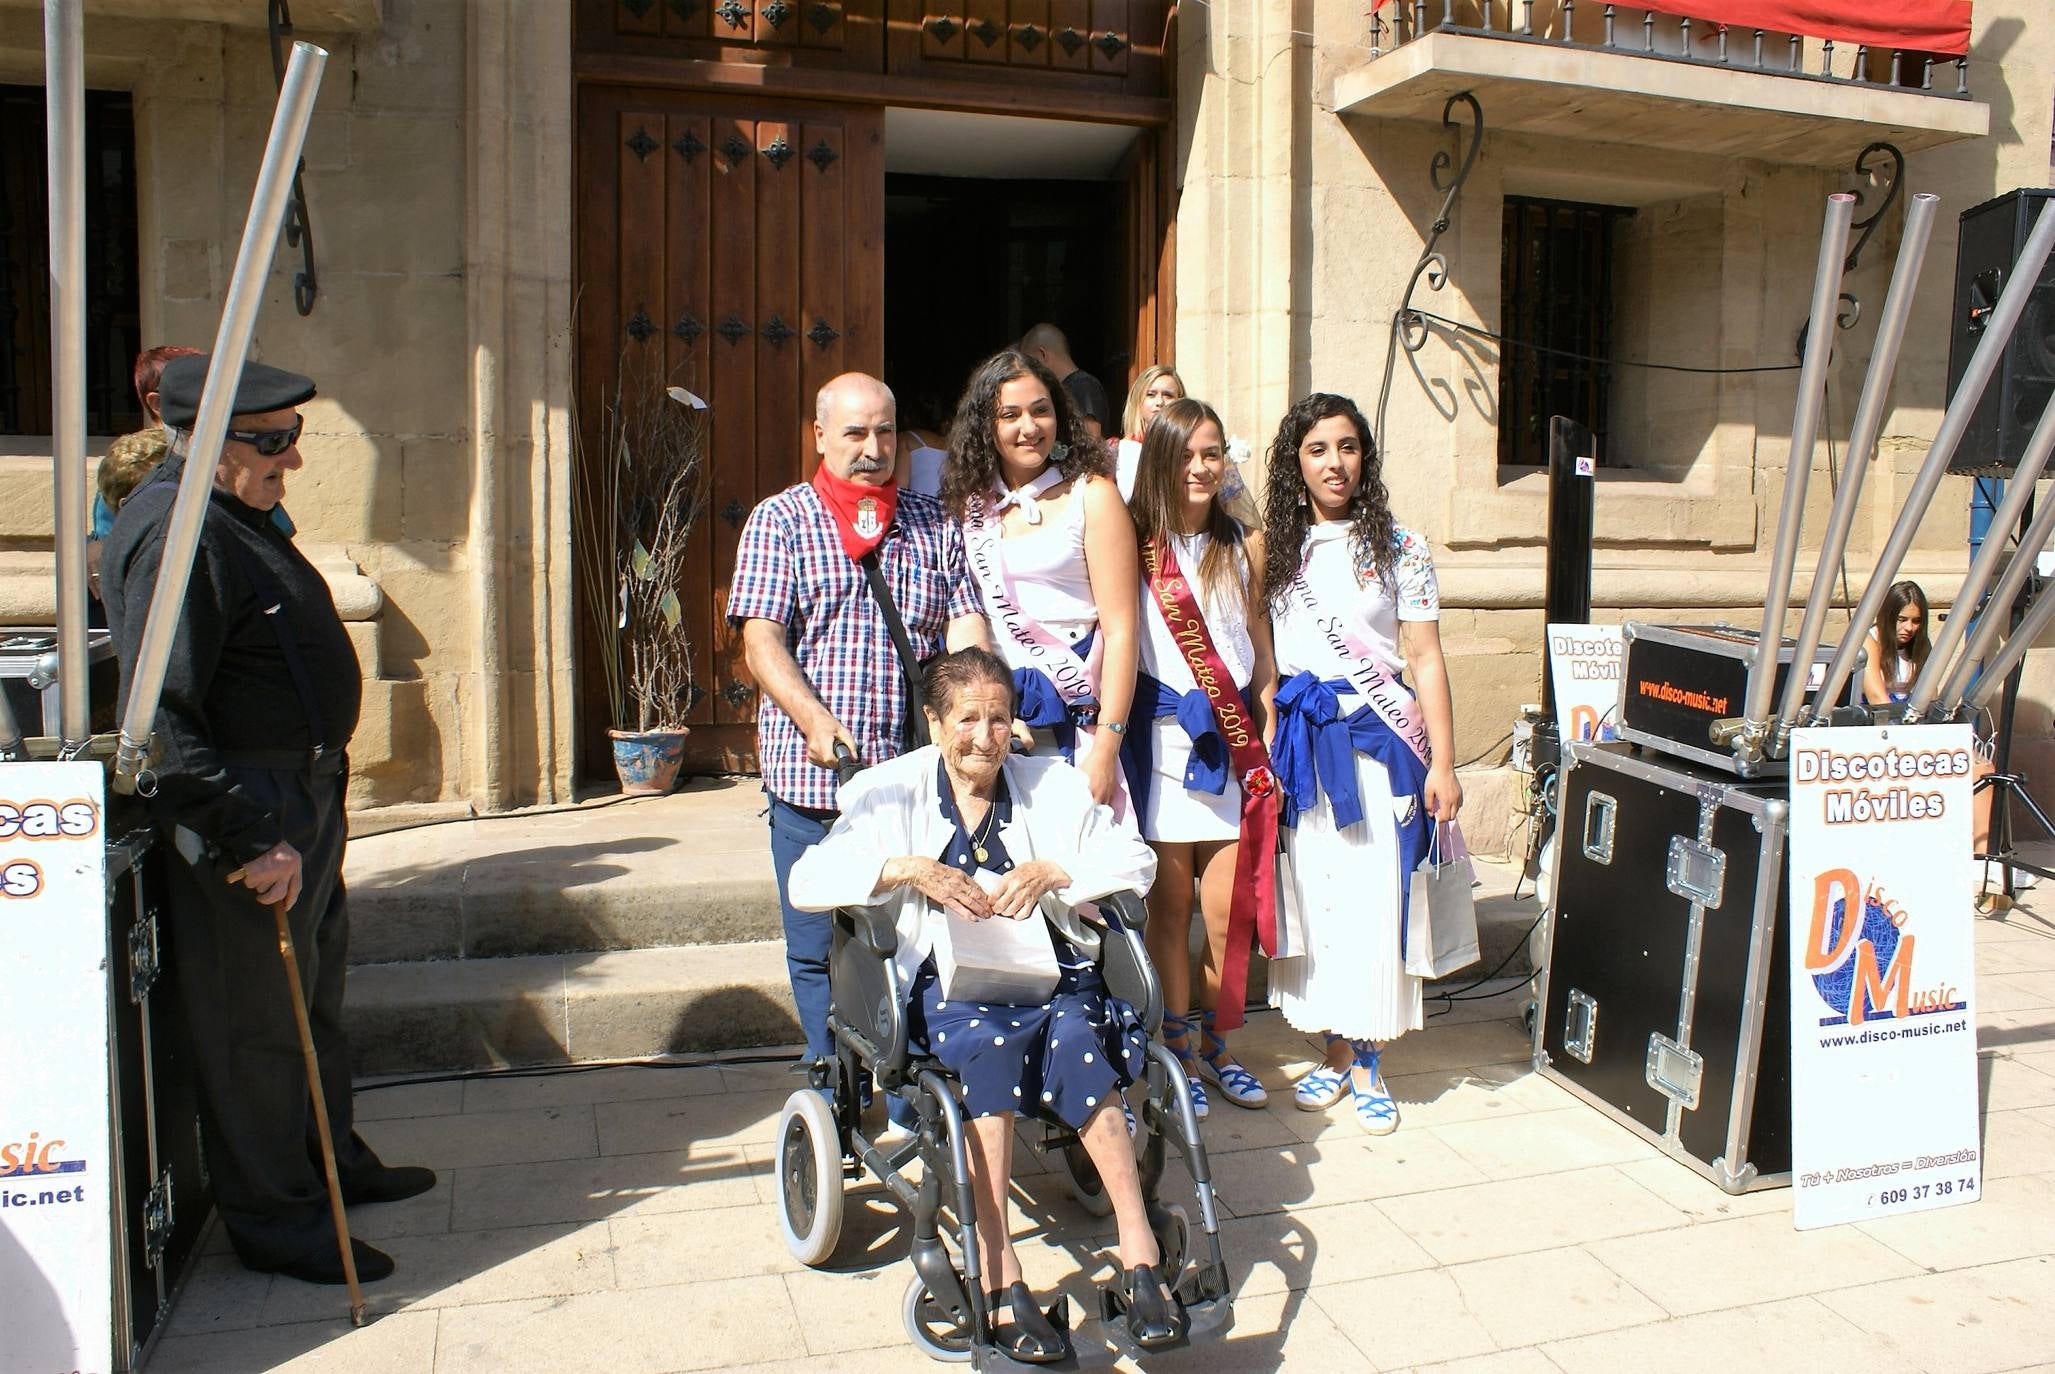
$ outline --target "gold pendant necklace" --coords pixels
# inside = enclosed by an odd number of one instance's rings
[[[989,860],[989,853],[984,843],[988,838],[996,808],[988,804],[988,810],[976,833],[971,838],[973,856],[981,867]]]

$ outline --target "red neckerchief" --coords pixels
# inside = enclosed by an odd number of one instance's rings
[[[1275,893],[1274,864],[1278,817],[1277,787],[1265,746],[1223,660],[1215,649],[1194,587],[1183,574],[1169,541],[1160,535],[1143,543],[1140,552],[1151,600],[1161,614],[1200,689],[1206,694],[1242,789],[1242,812],[1217,1015],[1219,1029],[1228,1031],[1243,1024],[1248,957],[1252,935],[1268,954],[1275,951]]]
[[[893,520],[898,490],[895,481],[875,486],[855,482],[836,476],[824,462],[817,467],[812,484],[822,502],[833,518],[843,547],[852,560],[861,560],[882,541]]]

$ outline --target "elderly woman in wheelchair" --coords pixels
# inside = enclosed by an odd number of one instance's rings
[[[1224,1330],[1231,1319],[1206,1162],[1183,1073],[1151,1039],[1162,1005],[1139,938],[1117,912],[1139,913],[1156,862],[1148,846],[1093,801],[1083,776],[1060,760],[1011,756],[1012,675],[998,658],[975,648],[939,658],[926,674],[927,716],[935,743],[855,775],[841,787],[842,812],[829,836],[794,865],[789,890],[795,907],[835,912],[833,1059],[814,1068],[814,1087],[794,1093],[781,1122],[778,1165],[785,1236],[802,1261],[819,1264],[835,1248],[844,1176],[868,1166],[912,1212],[915,1277],[903,1311],[911,1337],[930,1354],[996,1368],[1070,1360],[1067,1306],[1040,1307],[1025,1284],[1009,1232],[1007,1200],[1017,1111],[1042,1116],[1087,1209],[1117,1218],[1119,1275],[1099,1295],[1106,1333],[1129,1354],[1161,1349]],[[1179,1290],[1192,1238],[1183,1210],[1156,1203],[1167,1135],[1176,1138],[1197,1183],[1209,1253]],[[867,1072],[914,1104],[919,1128],[888,1151],[861,1133],[860,1087]],[[937,1223],[946,1186],[959,1230],[960,1269],[949,1257]],[[1123,1093],[1138,1080],[1150,1085],[1139,1121],[1129,1111]],[[923,1167],[918,1185],[901,1172],[917,1156]]]

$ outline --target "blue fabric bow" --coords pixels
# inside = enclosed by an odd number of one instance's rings
[[[1016,717],[1032,727],[1049,730],[1065,762],[1074,762],[1077,727],[1095,718],[1098,707],[1096,699],[1072,707],[1048,675],[1033,667],[1014,669],[1013,679]],[[1081,660],[1089,654],[1095,631],[1090,631],[1071,648]]]
[[[1309,671],[1288,678],[1276,694],[1277,723],[1271,761],[1286,798],[1281,822],[1295,825],[1297,812],[1312,808],[1322,791],[1328,797],[1337,827],[1345,828],[1365,819],[1355,773],[1354,754],[1361,752],[1378,760],[1390,774],[1394,796],[1415,798],[1414,819],[1401,829],[1418,827],[1416,854],[1425,852],[1424,806],[1419,804],[1426,775],[1425,766],[1366,702],[1342,717],[1338,694],[1356,690],[1346,679],[1321,680]]]
[[[1184,775],[1184,786],[1190,791],[1222,796],[1228,779],[1229,752],[1219,732],[1211,702],[1201,689],[1179,693],[1146,673],[1139,673],[1130,719],[1133,723],[1123,739],[1122,757],[1136,816],[1144,816],[1153,787],[1153,732],[1149,724],[1159,717],[1173,716],[1191,741],[1191,756]]]

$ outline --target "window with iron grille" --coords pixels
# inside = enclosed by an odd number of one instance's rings
[[[141,416],[131,380],[134,360],[141,347],[138,291],[137,176],[132,98],[127,92],[87,91],[85,98],[85,205],[87,313],[87,426],[93,434],[114,435],[140,428]],[[46,95],[40,86],[0,85],[0,434],[42,435],[51,433],[50,291],[47,204]]]
[[[1548,423],[1553,415],[1569,416],[1593,431],[1601,464],[1606,461],[1613,325],[1613,241],[1615,224],[1634,212],[1620,207],[1507,196],[1503,207],[1499,437],[1499,461],[1505,465],[1538,466],[1548,462]]]

